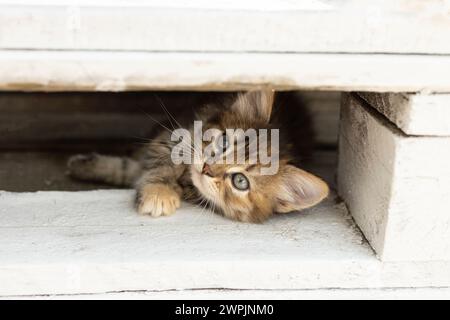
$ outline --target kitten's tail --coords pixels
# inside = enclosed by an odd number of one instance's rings
[[[68,168],[70,176],[82,180],[106,183],[117,186],[131,187],[141,172],[141,167],[138,161],[128,157],[121,157],[101,155],[92,152],[91,154],[75,155],[69,158],[68,163]]]

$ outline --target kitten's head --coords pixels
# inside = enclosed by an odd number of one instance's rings
[[[253,91],[239,95],[230,105],[222,109],[207,110],[204,114],[203,130],[213,129],[214,133],[211,138],[212,142],[203,144],[203,151],[212,147],[214,151],[205,153],[201,160],[194,163],[191,167],[191,174],[193,183],[202,195],[217,209],[229,218],[241,221],[254,222],[260,222],[266,219],[273,213],[283,213],[308,208],[318,203],[328,195],[328,186],[323,180],[305,171],[290,164],[290,156],[281,140],[279,150],[271,148],[272,144],[269,133],[269,141],[263,149],[258,142],[258,148],[252,150],[250,139],[238,134],[233,137],[227,135],[226,129],[255,129],[257,142],[260,135],[260,129],[273,129],[270,124],[274,95],[272,91],[265,91]],[[229,163],[225,157],[233,152],[235,160],[239,149],[245,149],[245,157],[244,161]],[[261,154],[268,155],[275,163],[268,163],[261,160]],[[270,166],[277,169],[271,174],[263,174],[263,170]],[[208,154],[213,154],[215,159],[222,159],[222,163],[208,159]],[[256,153],[257,162],[251,160],[251,155]],[[234,148],[230,148],[230,144],[234,144]]]

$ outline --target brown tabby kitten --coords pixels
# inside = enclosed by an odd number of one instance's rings
[[[272,111],[274,100],[273,90],[245,92],[222,104],[208,104],[191,118],[183,117],[186,123],[182,125],[172,117],[163,131],[157,133],[154,139],[134,158],[116,157],[95,154],[74,156],[69,159],[68,166],[72,176],[79,179],[105,182],[110,184],[136,187],[136,209],[141,214],[155,217],[172,215],[180,205],[181,199],[193,202],[206,201],[218,212],[231,219],[249,222],[262,222],[274,213],[283,213],[300,210],[316,205],[328,195],[328,186],[323,180],[295,166],[299,144],[296,139],[301,133],[302,125],[295,121],[295,115],[287,108]],[[278,159],[278,171],[272,175],[261,175],[260,169],[266,165],[259,162],[250,164],[248,156],[248,141],[235,148],[243,147],[246,151],[246,161],[242,164],[207,164],[205,159],[193,164],[174,164],[171,157],[172,150],[176,143],[171,140],[171,131],[168,127],[185,127],[193,134],[193,120],[203,120],[203,130],[214,128],[224,133],[226,129],[266,129],[279,128],[280,132]],[[268,142],[267,149],[268,155],[272,151]],[[290,136],[293,128],[297,136]],[[214,137],[219,140],[226,136]],[[203,149],[208,144],[203,143]]]

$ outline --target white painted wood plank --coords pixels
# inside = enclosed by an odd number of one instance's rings
[[[281,0],[277,1],[269,0],[217,0],[213,2],[206,0],[173,0],[169,2],[162,0],[98,0],[94,2],[87,0],[0,0],[0,5],[37,6],[71,6],[94,7],[129,7],[152,8],[190,9],[239,10],[262,11],[275,11],[298,10],[327,10],[331,9],[331,5],[322,0]]]
[[[450,94],[419,94],[397,93],[382,93],[362,92],[358,95],[397,125],[403,132],[409,135],[419,135],[450,136]]]
[[[137,216],[132,208],[132,192],[125,190],[72,193],[62,192],[14,193],[0,192],[0,295],[72,294],[79,293],[102,293],[114,291],[191,289],[206,288],[259,289],[357,288],[450,286],[450,268],[447,262],[416,262],[384,264],[377,260],[372,251],[349,219],[343,204],[336,204],[331,200],[303,213],[279,216],[262,225],[238,223],[186,206],[172,217],[157,219]]]
[[[284,290],[229,290],[225,289],[215,290],[182,290],[162,291],[120,292],[93,294],[65,295],[35,296],[18,296],[0,297],[7,300],[11,299],[18,300],[24,299],[29,300],[94,300],[102,299],[103,300],[155,300],[202,300],[206,299],[221,300],[289,300],[293,299],[298,300],[341,300],[345,299],[368,300],[402,300],[406,299],[435,300],[446,300],[450,299],[450,288],[391,288],[369,289],[332,289]]]
[[[345,201],[353,217],[379,256],[385,261],[402,260],[450,260],[450,166],[450,137],[411,137],[405,135],[388,121],[352,96],[345,93],[342,107],[342,116],[340,130],[338,181],[339,193]]]
[[[254,0],[212,1],[199,0],[195,1],[97,1],[89,3],[85,1],[16,1],[10,0],[0,2],[0,48],[11,49],[129,50],[168,51],[213,51],[306,52],[422,53],[450,54],[450,22],[449,15],[450,1],[429,0],[425,3],[421,1],[382,0],[372,1],[350,0],[334,1],[307,0],[295,1],[286,0],[258,1]]]
[[[0,90],[80,91],[113,91],[158,89],[165,90],[173,89],[212,90],[232,90],[271,85],[277,89],[301,89],[359,91],[387,91],[394,92],[425,91],[450,92],[450,56],[425,56],[322,54],[267,54],[249,53],[245,54],[229,53],[185,53],[101,52],[42,51],[0,51]]]

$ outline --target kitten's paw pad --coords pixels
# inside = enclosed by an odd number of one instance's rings
[[[88,174],[94,166],[97,160],[98,155],[94,153],[89,154],[82,154],[71,156],[67,162],[68,174],[74,177],[78,177],[82,178]]]
[[[173,214],[180,205],[180,198],[179,194],[170,187],[166,185],[162,184],[154,184],[144,187],[140,192],[137,197],[136,203],[139,214],[146,215],[151,215],[152,217],[167,216]]]

